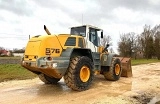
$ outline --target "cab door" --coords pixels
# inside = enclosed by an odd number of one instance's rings
[[[97,52],[98,44],[99,46],[98,41],[98,37],[97,30],[93,28],[89,28],[89,37],[87,41],[87,48],[89,48],[93,51],[91,52]]]

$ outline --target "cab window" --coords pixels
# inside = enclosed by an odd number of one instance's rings
[[[71,29],[71,33],[70,31],[71,35],[77,35],[85,37],[86,35],[86,26],[81,26],[83,27],[72,27]]]
[[[89,41],[91,42],[96,46],[98,46],[98,37],[97,30],[92,28],[89,28]]]

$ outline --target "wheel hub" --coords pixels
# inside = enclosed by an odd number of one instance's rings
[[[90,76],[90,71],[88,67],[87,66],[83,66],[80,70],[80,78],[82,82],[87,82]]]
[[[120,74],[120,66],[121,65],[117,64],[115,66],[115,74],[118,75]]]

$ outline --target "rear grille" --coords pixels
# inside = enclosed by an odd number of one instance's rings
[[[76,38],[74,37],[69,37],[65,43],[65,46],[75,46],[76,44]]]

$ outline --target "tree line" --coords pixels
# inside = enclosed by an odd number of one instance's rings
[[[160,60],[160,25],[157,25],[152,28],[151,27],[150,25],[145,25],[143,29],[143,32],[140,34],[136,34],[135,32],[131,32],[122,34],[120,34],[120,41],[118,43],[118,51],[120,55],[120,56],[129,57],[136,58],[134,59],[138,58],[138,55],[141,54],[143,55],[143,58],[149,59],[154,58],[158,58],[156,59]]]

